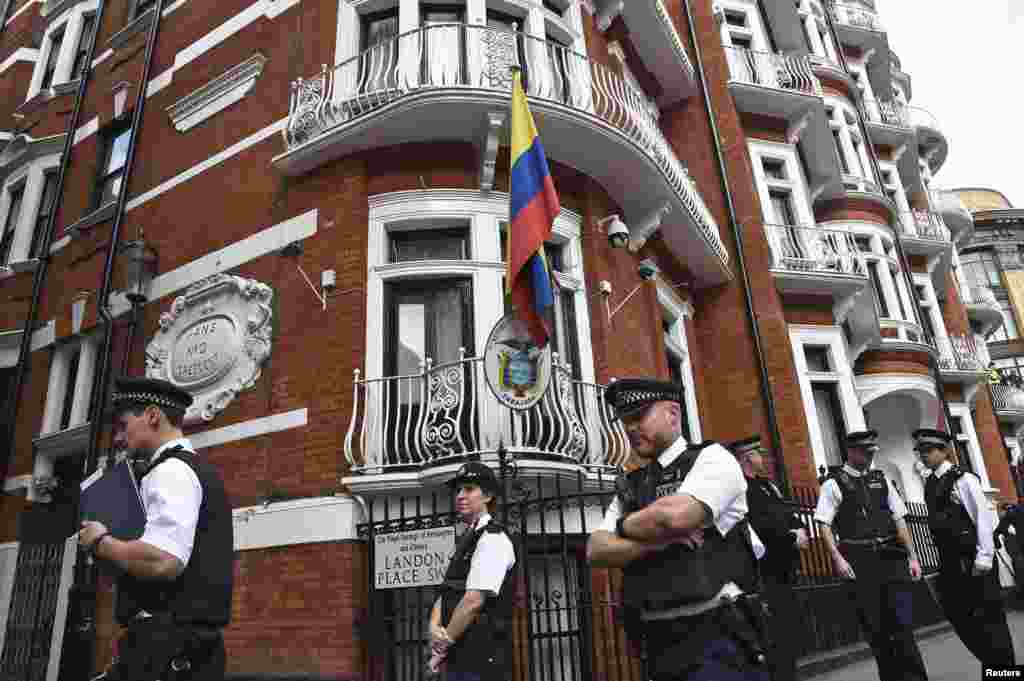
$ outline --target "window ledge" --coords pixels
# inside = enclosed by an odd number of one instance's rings
[[[106,44],[105,48],[116,51],[124,47],[135,36],[149,28],[152,21],[155,15],[155,7],[154,7],[134,19],[122,29],[111,37]]]
[[[181,133],[185,132],[244,98],[252,89],[256,81],[262,73],[267,59],[262,53],[257,52],[252,56],[171,105],[166,110],[174,127]]]
[[[75,238],[96,225],[112,218],[115,214],[117,201],[110,201],[82,218],[66,228],[65,235]]]
[[[37,268],[40,262],[38,258],[29,259],[9,262],[5,265],[0,267],[0,279],[4,279],[12,277],[25,272],[34,272]]]
[[[65,82],[53,85],[51,88],[54,97],[57,97],[76,93],[79,87],[82,78],[77,78]]]
[[[42,435],[33,440],[33,448],[36,453],[54,459],[73,454],[84,450],[88,445],[90,430],[90,422],[85,423],[53,433]]]

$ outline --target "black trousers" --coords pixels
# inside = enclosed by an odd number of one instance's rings
[[[876,660],[880,681],[926,681],[928,677],[924,662],[914,636],[912,601],[906,555],[898,552],[891,553],[871,548],[852,548],[844,546],[842,551],[854,570],[856,578],[851,585],[851,594],[864,632]]]
[[[942,607],[957,634],[965,645],[982,664],[993,666],[1014,664],[1014,649],[1006,618],[998,576],[999,568],[997,556],[993,568],[987,575],[976,577],[969,574],[974,562],[970,560],[943,560],[938,581],[938,588]]]
[[[770,656],[770,663],[773,681],[794,681],[796,677],[796,663],[797,659],[796,638],[793,634],[796,623],[796,603],[793,588],[793,579],[788,575],[773,575],[766,572],[762,577],[763,584],[762,592],[771,613],[771,629],[773,636],[773,645]]]

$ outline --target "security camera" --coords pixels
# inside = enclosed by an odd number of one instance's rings
[[[660,270],[654,261],[650,259],[643,259],[638,266],[638,273],[641,279],[645,281],[652,279]]]
[[[598,224],[603,226],[607,225],[606,231],[610,246],[613,248],[622,248],[626,246],[629,240],[630,235],[628,227],[623,223],[617,214],[613,214],[599,221]]]
[[[321,285],[324,292],[326,294],[332,293],[336,288],[336,274],[335,270],[328,269],[323,271],[321,277]]]

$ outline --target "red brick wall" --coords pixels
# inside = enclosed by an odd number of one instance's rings
[[[931,376],[926,353],[877,350],[870,350],[862,354],[855,365],[855,374],[864,375],[884,373],[892,373],[926,375]]]

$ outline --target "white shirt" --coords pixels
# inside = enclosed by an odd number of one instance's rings
[[[835,479],[830,478],[822,484],[818,502],[814,514],[814,519],[827,525],[831,525],[834,518],[843,499],[842,493],[838,483]],[[888,489],[888,503],[894,520],[899,521],[907,515],[907,509],[904,502],[893,486],[890,479],[885,477]],[[862,473],[848,464],[843,465],[843,471],[855,478],[861,477]]]
[[[487,592],[497,596],[508,572],[515,563],[514,547],[506,533],[483,532],[478,542],[471,559],[470,569],[466,582],[466,589]],[[485,512],[480,516],[472,529],[476,530],[485,526],[491,521],[491,515]]]
[[[998,521],[997,513],[991,508],[982,490],[979,478],[973,474],[964,473],[954,486],[951,495],[953,502],[963,506],[977,530],[977,552],[974,564],[986,569],[992,567],[994,556],[994,545],[993,534]],[[949,461],[944,461],[932,474],[939,479],[953,467]]]
[[[142,478],[140,491],[146,513],[146,526],[140,540],[175,556],[186,566],[192,553],[199,512],[203,496],[200,481],[191,467],[179,459],[169,459],[152,470]],[[167,442],[156,450],[150,460],[150,464],[166,450],[180,445],[183,449],[194,453],[194,448],[186,437]]]

